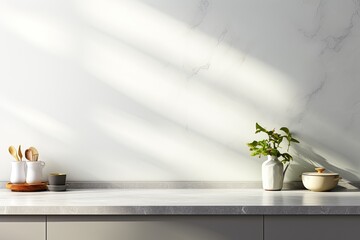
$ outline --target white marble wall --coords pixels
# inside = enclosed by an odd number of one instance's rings
[[[11,157],[6,151],[9,144],[37,145],[43,160],[47,163],[46,171],[66,171],[71,180],[145,180],[191,180],[256,181],[261,179],[261,159],[250,157],[245,143],[254,139],[254,126],[257,121],[268,127],[289,126],[301,142],[294,152],[295,160],[288,172],[287,180],[296,180],[301,172],[312,168],[305,160],[314,161],[352,181],[360,180],[359,156],[360,138],[360,80],[360,1],[352,0],[290,0],[184,0],[72,0],[56,1],[34,0],[2,0],[0,4],[0,159],[0,180],[8,180]]]

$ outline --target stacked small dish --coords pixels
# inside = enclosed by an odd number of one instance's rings
[[[48,178],[49,184],[47,186],[50,191],[65,191],[67,187],[66,180],[66,174],[64,173],[50,173]]]

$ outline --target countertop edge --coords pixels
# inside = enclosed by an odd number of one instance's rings
[[[233,216],[240,215],[360,215],[360,206],[7,206],[5,207],[0,207],[0,215],[78,215],[97,215],[101,216],[112,215],[132,215],[137,216],[156,215],[235,215]]]

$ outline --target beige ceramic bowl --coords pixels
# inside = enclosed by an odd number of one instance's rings
[[[324,173],[322,172],[326,169],[322,168],[316,168],[317,172],[307,172],[302,174],[302,181],[304,186],[309,190],[317,192],[328,191],[332,190],[333,189],[337,186],[338,182],[341,178],[338,173]]]

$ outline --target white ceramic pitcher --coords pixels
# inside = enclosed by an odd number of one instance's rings
[[[262,178],[263,188],[264,190],[273,191],[278,191],[282,189],[283,185],[283,180],[284,174],[283,163],[279,161],[277,157],[268,155],[268,160],[263,163],[262,166]]]
[[[10,182],[15,184],[24,183],[25,183],[26,177],[26,163],[23,161],[15,161],[11,162],[11,169]]]
[[[44,165],[45,167],[45,162],[41,161],[28,161],[26,162],[27,168],[26,179],[26,183],[32,184],[33,183],[38,183],[42,182],[43,178],[42,172]]]

